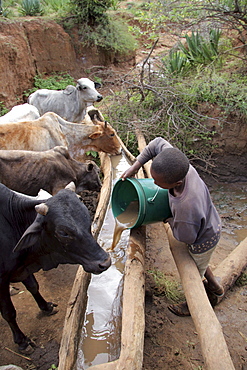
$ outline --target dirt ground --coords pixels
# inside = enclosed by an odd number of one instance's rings
[[[23,331],[36,342],[37,347],[34,353],[25,358],[20,356],[14,343],[7,323],[0,317],[0,365],[13,364],[26,369],[48,370],[51,366],[58,364],[58,354],[67,304],[74,279],[78,266],[62,265],[56,269],[45,272],[41,271],[36,274],[40,285],[40,290],[46,299],[58,304],[58,314],[48,317],[41,315],[32,297],[21,284],[15,284],[19,289],[18,294],[11,297],[16,308],[18,323]],[[143,370],[159,369],[168,370],[172,369],[195,370],[204,369],[199,340],[191,317],[178,317],[172,314],[167,308],[168,303],[164,295],[159,294],[153,281],[147,273],[146,286],[146,321]],[[215,307],[215,312],[222,326],[224,335],[236,370],[247,370],[247,326],[246,322],[247,302],[247,285],[239,287],[235,285],[226,295],[222,302]],[[246,223],[247,219],[246,208],[246,199],[247,183],[242,184],[232,184],[227,192],[220,188],[213,193],[223,221],[223,233],[218,247],[213,256],[211,263],[212,269],[225,258],[247,234]],[[170,253],[166,236],[162,223],[147,226],[146,271],[158,269],[168,276],[179,280],[177,269]]]
[[[58,304],[58,313],[49,317],[41,315],[36,304],[30,294],[22,284],[14,284],[19,289],[17,294],[12,297],[13,303],[17,311],[17,320],[24,333],[34,340],[37,346],[33,354],[25,357],[18,354],[16,346],[13,342],[10,330],[6,322],[0,317],[0,365],[14,364],[21,367],[25,370],[47,370],[58,363],[58,355],[67,305],[78,266],[66,265],[61,265],[56,269],[45,272],[41,271],[36,274],[40,287],[40,291],[46,299]],[[178,317],[174,315],[167,309],[168,303],[165,297],[159,294],[154,283],[147,273],[146,286],[146,322],[143,365],[143,370],[169,370],[173,369],[192,370],[205,369],[198,336],[191,317]],[[227,293],[225,297],[219,305],[215,307],[215,312],[222,326],[224,335],[236,370],[247,370],[247,325],[246,321],[247,303],[247,285],[239,287],[235,285]],[[247,183],[243,184],[237,183],[231,186],[233,197],[229,194],[224,197],[225,191],[214,192],[223,223],[223,233],[217,249],[214,254],[211,261],[211,267],[215,268],[247,235],[247,224],[246,205]],[[165,232],[162,223],[147,226],[146,271],[158,269],[167,275],[179,281],[178,273],[170,252]],[[236,190],[242,189],[242,196],[245,206],[236,207],[236,200],[234,196]],[[162,43],[162,49],[170,46],[170,40]]]

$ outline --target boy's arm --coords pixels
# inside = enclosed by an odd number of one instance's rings
[[[172,147],[172,145],[164,139],[160,137],[157,137],[148,144],[144,149],[141,154],[137,156],[137,159],[135,163],[127,170],[120,176],[124,181],[127,177],[133,177],[143,165],[158,154],[164,149],[167,148]]]
[[[161,137],[158,137],[153,140],[146,146],[142,152],[142,153],[137,156],[137,160],[143,165],[144,164],[155,157],[162,151],[166,148],[171,148],[172,146],[170,143]]]

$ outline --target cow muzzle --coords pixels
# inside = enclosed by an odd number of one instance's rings
[[[100,102],[103,98],[103,96],[102,95],[98,95],[96,102]]]
[[[111,265],[111,258],[109,254],[108,257],[102,264],[102,262],[98,264],[100,265],[98,266],[101,271],[98,272],[100,273],[107,270]]]

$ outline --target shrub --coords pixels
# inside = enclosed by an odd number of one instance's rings
[[[90,26],[84,26],[80,33],[82,42],[86,46],[95,46],[106,50],[111,51],[122,54],[129,54],[127,53],[136,49],[137,45],[135,38],[129,33],[127,25],[124,24],[120,21],[111,19],[110,23],[104,24],[100,24],[92,29]]]
[[[112,5],[116,6],[115,1],[111,0],[71,0],[71,9],[76,18],[78,23],[82,22],[87,24],[91,26],[94,26],[99,24],[102,23],[106,24],[108,21],[108,17],[106,13],[106,12]]]

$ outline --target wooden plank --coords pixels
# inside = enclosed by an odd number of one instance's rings
[[[168,224],[164,224],[167,234],[171,251],[179,273],[189,309],[197,332],[200,340],[202,353],[205,363],[205,368],[208,370],[231,370],[235,369],[230,356],[220,324],[209,301],[206,293],[199,273],[195,263],[191,256],[189,254],[186,244],[178,241],[174,238],[171,228]]]
[[[225,292],[234,284],[237,279],[245,269],[247,266],[247,238],[245,238],[217,267],[214,271],[214,275],[220,278],[221,284],[223,285]],[[218,303],[224,298],[218,298]]]

